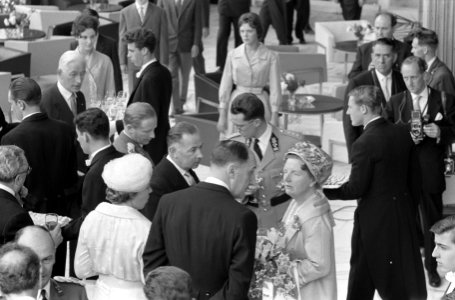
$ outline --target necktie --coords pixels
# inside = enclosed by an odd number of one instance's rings
[[[419,95],[415,97],[413,101],[413,108],[416,112],[417,111],[421,112],[420,102],[421,96]]]
[[[194,179],[189,172],[185,172],[184,174],[184,178],[185,176],[187,183],[190,185],[188,186],[193,186],[195,184],[195,180]]]
[[[256,153],[260,160],[262,160],[263,157],[262,152],[259,146],[259,139],[254,139],[254,144],[253,149],[255,153]]]
[[[75,94],[73,93],[72,93],[69,99],[70,107],[71,110],[74,116],[78,115],[77,114],[77,105],[76,98],[77,98]]]
[[[384,95],[386,102],[388,102],[390,97],[389,88],[388,90],[389,77],[385,77],[384,82],[384,91],[383,89]]]
[[[40,293],[41,296],[41,300],[48,300],[48,298],[46,296],[46,290],[44,289],[42,289]]]
[[[144,19],[145,15],[144,8],[143,6],[140,6],[139,14],[140,16],[141,23],[144,23]]]

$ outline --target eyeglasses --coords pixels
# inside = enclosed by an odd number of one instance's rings
[[[22,174],[30,175],[29,174],[31,173],[32,169],[29,165],[27,169],[27,170],[20,172],[18,172],[16,176]]]

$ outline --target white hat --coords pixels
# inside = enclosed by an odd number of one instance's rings
[[[148,159],[141,155],[136,153],[131,153],[119,158],[112,160],[105,165],[102,175],[104,181],[108,187],[116,191],[123,192],[139,192],[144,190],[149,186],[153,168],[151,163]]]

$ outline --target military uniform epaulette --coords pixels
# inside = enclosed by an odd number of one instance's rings
[[[300,140],[304,139],[304,135],[298,132],[285,129],[279,128],[279,132],[284,135],[294,138],[300,141]]]

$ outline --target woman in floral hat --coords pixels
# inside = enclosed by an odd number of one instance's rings
[[[296,280],[300,287],[300,299],[327,300],[336,300],[337,296],[333,230],[334,222],[331,210],[327,199],[321,191],[321,187],[331,173],[333,164],[332,160],[324,151],[309,142],[299,142],[286,153],[283,171],[283,183],[286,193],[293,198],[283,218],[285,233],[286,249],[295,265],[289,271]]]

